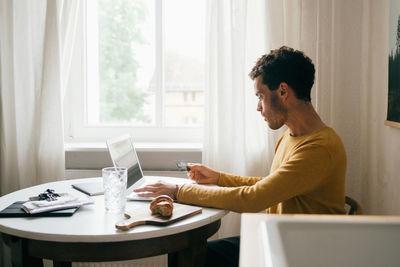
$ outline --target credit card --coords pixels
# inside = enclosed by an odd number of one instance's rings
[[[188,167],[186,162],[182,160],[177,160],[176,163],[177,166],[180,171],[190,171],[190,168]]]

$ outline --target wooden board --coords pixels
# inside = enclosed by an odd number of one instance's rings
[[[202,208],[200,207],[191,206],[177,203],[174,203],[174,207],[173,212],[171,217],[163,217],[159,215],[152,215],[149,207],[142,207],[130,210],[124,213],[127,219],[119,222],[115,225],[117,229],[124,230],[128,230],[133,227],[139,225],[150,225],[165,226],[202,212]]]

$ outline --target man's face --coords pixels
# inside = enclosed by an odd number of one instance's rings
[[[278,129],[284,125],[286,118],[287,113],[284,107],[282,106],[281,101],[278,95],[278,90],[272,91],[268,88],[268,86],[262,83],[262,77],[258,76],[254,82],[255,94],[258,98],[257,111],[259,111],[270,128],[274,130]]]

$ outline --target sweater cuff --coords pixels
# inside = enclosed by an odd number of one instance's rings
[[[224,173],[225,172],[220,172],[220,176],[218,180],[218,184],[216,185],[221,186],[226,186],[226,179],[229,179],[230,176],[232,176],[232,174]]]
[[[176,200],[179,201],[180,197],[184,190],[181,189],[186,185],[184,184],[180,186],[179,185],[178,190],[176,194]]]

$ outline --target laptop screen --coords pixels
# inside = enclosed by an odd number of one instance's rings
[[[119,137],[107,140],[107,144],[109,151],[113,164],[117,167],[126,167],[128,170],[127,185],[127,189],[136,182],[143,177],[143,175],[139,160],[130,135],[124,135]]]

